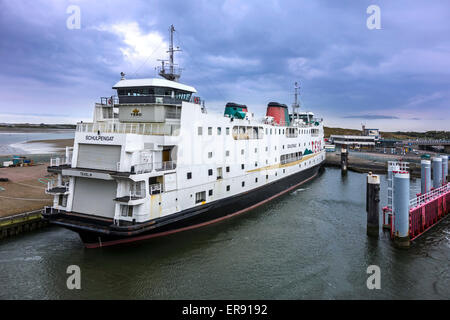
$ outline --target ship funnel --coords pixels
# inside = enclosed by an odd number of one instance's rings
[[[285,126],[289,126],[290,122],[288,110],[288,108],[285,104],[281,104],[277,102],[269,102],[268,106],[267,107],[266,116],[273,117],[275,123],[279,125]]]

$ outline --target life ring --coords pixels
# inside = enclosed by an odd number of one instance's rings
[[[107,102],[108,105],[111,105],[112,104],[112,100],[110,97]]]
[[[199,99],[200,101],[199,97],[194,97],[194,102],[195,104],[199,104]]]

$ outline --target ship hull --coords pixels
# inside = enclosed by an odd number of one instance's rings
[[[87,248],[95,248],[122,244],[150,239],[201,227],[233,217],[256,208],[297,188],[318,175],[321,164],[317,165],[271,183],[240,194],[185,210],[147,223],[119,227],[113,225],[112,221],[96,220],[91,217],[70,213],[61,212],[53,213],[43,213],[44,218],[53,224],[62,226],[78,233],[81,239]]]

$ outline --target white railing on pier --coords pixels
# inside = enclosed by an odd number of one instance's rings
[[[180,131],[180,125],[173,125],[162,123],[122,123],[115,121],[103,123],[98,122],[94,123],[78,123],[76,129],[77,132],[95,133],[115,133],[130,134],[151,135],[155,135],[174,136],[179,135]]]
[[[397,161],[388,161],[388,166],[393,168],[393,171],[408,171],[409,169],[409,162]]]
[[[428,202],[433,199],[449,192],[450,192],[450,183],[447,183],[447,184],[438,188],[434,189],[429,192],[416,197],[410,200],[410,207],[413,208],[419,206],[424,203]]]

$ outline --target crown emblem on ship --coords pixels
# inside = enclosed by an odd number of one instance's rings
[[[139,109],[135,108],[134,111],[133,109],[131,115],[134,116],[142,116],[142,114]]]

